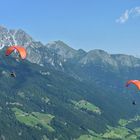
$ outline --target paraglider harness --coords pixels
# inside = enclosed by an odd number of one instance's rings
[[[16,76],[17,75],[13,72],[11,72],[10,76],[15,78]]]
[[[135,105],[136,105],[136,101],[133,101],[132,104]]]

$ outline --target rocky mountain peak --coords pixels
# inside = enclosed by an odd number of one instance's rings
[[[116,65],[114,61],[111,57],[112,56],[103,50],[95,49],[96,50],[92,50],[88,52],[85,56],[85,57],[82,58],[80,62],[80,63],[84,64],[91,63],[106,63],[114,65],[115,64]]]
[[[97,58],[97,56],[102,58],[103,57],[110,57],[110,54],[103,50],[97,49],[93,49],[95,50],[92,50],[88,52],[88,56],[95,57],[96,56]]]
[[[0,26],[0,32],[8,32],[8,29],[6,27],[2,26]]]
[[[131,55],[119,54],[114,54],[110,56],[119,64],[117,65],[123,66],[136,67],[140,66],[140,59],[135,57]]]
[[[87,52],[82,49],[78,49],[78,52],[81,54],[86,54]]]
[[[17,30],[10,29],[10,30],[2,26],[0,26],[0,45],[1,47],[15,45],[22,45],[26,47],[27,47],[27,44],[31,43],[33,40],[29,35],[22,30],[21,29]]]
[[[66,44],[62,41],[58,40],[59,41],[55,41],[47,44],[46,47],[47,47],[51,50],[49,51],[52,51],[64,58],[72,58],[76,55],[77,51]]]

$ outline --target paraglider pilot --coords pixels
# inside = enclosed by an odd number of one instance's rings
[[[15,78],[16,76],[15,72],[11,72],[10,76]]]
[[[135,105],[136,105],[136,101],[133,100],[132,104]]]
[[[17,46],[12,46],[8,47],[5,53],[6,56],[9,56],[11,53],[16,52],[17,53],[18,51],[18,58],[17,56],[16,60],[19,61],[19,59],[25,59],[27,54],[26,49],[24,47],[20,46],[15,45]],[[15,72],[12,71],[10,74],[10,76],[15,78],[16,76]]]

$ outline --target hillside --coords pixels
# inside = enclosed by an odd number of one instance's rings
[[[136,94],[137,105],[133,106],[132,104],[134,90],[128,91],[125,87],[125,82],[129,79],[139,79],[140,71],[140,59],[128,55],[120,54],[113,55],[101,50],[92,50],[88,52],[81,50],[76,50],[70,47],[61,41],[57,41],[43,45],[42,43],[34,41],[31,37],[21,30],[16,31],[14,30],[10,30],[0,27],[1,37],[0,35],[2,48],[0,52],[0,101],[0,129],[1,139],[11,140],[12,139],[23,140],[27,139],[34,140],[44,140],[51,139],[65,140],[100,139],[139,139],[139,132],[140,126],[138,125],[140,114],[140,110],[139,106],[140,96]],[[22,45],[27,49],[28,55],[27,60],[17,62],[12,56],[7,57],[3,54],[10,42]],[[9,75],[11,71],[16,71],[17,78],[13,78]],[[8,35],[11,41],[7,40]]]

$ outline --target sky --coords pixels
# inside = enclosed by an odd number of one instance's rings
[[[110,53],[122,53],[135,55],[140,56],[140,0],[0,0],[0,25],[8,28],[9,29],[21,29],[25,31],[37,41],[40,41],[44,44],[54,41],[59,40],[63,41],[71,47],[77,49],[83,49],[87,51],[95,49],[102,49]]]

